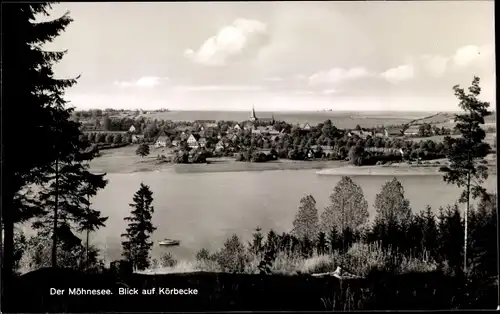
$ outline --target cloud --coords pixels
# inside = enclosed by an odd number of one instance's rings
[[[429,55],[424,55],[421,59],[423,63],[424,70],[429,74],[432,76],[437,78],[443,76],[446,71],[448,63],[450,59],[450,57],[446,57],[438,55],[433,56]]]
[[[405,64],[407,65],[403,65],[393,68],[389,69],[382,73],[381,72],[381,77],[390,82],[394,84],[412,79],[414,76],[414,66],[411,64]]]
[[[371,77],[375,75],[362,67],[356,67],[348,69],[338,68],[334,68],[328,71],[324,71],[318,72],[309,77],[309,85],[333,84],[348,80],[356,80]]]
[[[257,55],[258,51],[266,45],[268,39],[267,34],[267,25],[259,21],[239,18],[235,20],[233,23],[224,27],[215,35],[206,40],[197,51],[190,49],[186,49],[184,55],[194,62],[209,66],[219,66],[224,65],[230,62],[239,60]]]
[[[456,52],[452,57],[452,58],[456,66],[462,67],[469,66],[477,61],[482,60],[489,58],[493,55],[493,50],[488,46],[481,46],[470,45],[459,48]]]
[[[264,89],[264,88],[260,86],[242,85],[202,85],[198,86],[177,86],[175,89],[179,91],[186,92],[201,92],[222,91],[260,91]]]
[[[150,87],[154,87],[160,85],[165,82],[170,80],[166,77],[148,76],[146,76],[134,81],[115,81],[114,84],[120,87]]]
[[[306,90],[295,90],[293,93],[297,95],[312,95],[316,93],[314,91]]]
[[[332,89],[326,89],[328,90],[324,90],[323,89],[322,94],[326,95],[330,95],[338,93],[338,90]]]
[[[269,78],[265,78],[264,80],[270,82],[279,82],[283,81],[283,79],[279,77],[267,77]]]

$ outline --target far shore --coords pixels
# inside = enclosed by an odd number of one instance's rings
[[[318,174],[329,175],[443,175],[438,171],[440,166],[445,164],[445,159],[430,161],[430,164],[413,165],[409,165],[405,163],[388,165],[355,167],[350,165],[347,161],[316,160],[308,161],[296,161],[285,159],[281,159],[262,163],[242,162],[238,162],[233,158],[228,157],[216,158],[209,158],[208,163],[202,164],[175,164],[158,161],[156,157],[158,153],[154,151],[147,157],[141,158],[135,154],[135,146],[131,145],[126,147],[104,150],[101,156],[91,161],[90,166],[92,172],[99,173],[131,173],[157,171],[168,171],[172,170],[178,173],[206,173],[229,172],[265,171],[288,170],[318,170]],[[489,162],[489,172],[492,176],[496,174],[496,158],[487,158]]]
[[[300,161],[280,160],[278,161],[273,161],[262,163],[227,161],[217,161],[205,164],[178,164],[174,165],[174,168],[177,173],[202,173],[225,172],[235,172],[258,171],[287,170],[306,170],[336,168],[347,166],[347,162],[343,161],[325,161],[321,160],[315,161]]]

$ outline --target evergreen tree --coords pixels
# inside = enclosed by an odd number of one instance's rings
[[[334,228],[335,228],[339,231],[349,228],[352,230],[356,230],[367,222],[369,217],[368,208],[368,204],[364,196],[362,189],[347,176],[343,176],[339,182],[335,187],[333,192],[330,197],[331,203],[321,215],[321,230],[327,232]]]
[[[139,145],[136,150],[136,154],[142,157],[144,157],[150,154],[150,149],[148,144],[144,143],[143,143]]]
[[[261,231],[262,229],[259,227],[258,226],[255,230],[255,231],[253,234],[253,240],[249,247],[250,248],[250,252],[257,255],[261,253],[263,250],[263,238],[264,238]]]
[[[124,220],[129,222],[126,232],[122,235],[125,239],[122,243],[124,257],[133,264],[136,269],[143,270],[150,266],[150,260],[149,253],[153,245],[153,242],[149,241],[151,235],[156,229],[151,222],[154,211],[154,207],[152,206],[153,198],[153,193],[148,186],[141,183],[139,190],[133,195],[133,203],[129,205],[132,207],[131,216],[123,218]]]
[[[265,246],[266,251],[276,251],[278,247],[278,237],[275,231],[271,229],[268,233],[267,236]]]
[[[498,276],[497,238],[497,209],[496,194],[487,194],[482,196],[475,212],[476,223],[471,225],[470,241],[471,269],[476,278],[486,279]]]
[[[432,211],[431,207],[427,206],[425,211],[423,211],[420,215],[423,222],[423,233],[422,238],[424,248],[430,253],[432,257],[436,256],[439,245],[438,241],[439,237],[439,232],[437,224],[435,215]]]
[[[9,3],[2,6],[2,42],[7,49],[2,50],[2,75],[7,79],[3,80],[2,113],[9,117],[23,117],[23,131],[30,136],[30,145],[14,136],[3,136],[2,175],[4,182],[10,182],[2,187],[2,219],[4,232],[3,263],[3,287],[7,287],[12,274],[13,264],[14,224],[26,221],[35,215],[39,207],[25,199],[27,194],[20,193],[28,186],[41,180],[45,175],[45,168],[53,163],[56,158],[52,148],[55,141],[54,132],[59,133],[53,126],[60,122],[69,119],[70,113],[65,107],[66,103],[63,98],[64,90],[77,82],[74,78],[61,80],[54,77],[52,67],[63,58],[65,51],[57,52],[43,51],[41,47],[55,39],[67,26],[72,21],[68,14],[51,21],[35,22],[35,17],[41,14],[49,16],[50,3]],[[8,125],[9,121],[3,118],[4,130],[13,130]],[[1,291],[10,290],[6,288]]]
[[[75,84],[77,79],[57,79],[54,75],[52,67],[63,58],[66,52],[50,52],[41,50],[41,46],[55,39],[66,27],[72,21],[68,14],[54,20],[45,22],[34,22],[38,14],[49,15],[50,3],[38,4],[12,4],[7,7],[8,20],[3,20],[16,34],[4,33],[4,39],[15,54],[15,60],[4,62],[14,66],[16,75],[20,80],[13,79],[8,81],[15,92],[15,101],[8,95],[4,98],[13,103],[8,114],[14,116],[24,116],[23,129],[30,134],[30,146],[21,141],[4,143],[11,155],[6,156],[4,178],[9,181],[9,188],[3,197],[7,205],[3,211],[5,227],[5,254],[4,265],[7,276],[11,268],[10,226],[15,223],[25,221],[35,216],[40,217],[35,225],[48,235],[52,234],[52,266],[57,267],[57,239],[64,239],[66,246],[70,247],[78,243],[78,239],[73,233],[74,225],[80,220],[85,201],[81,199],[83,185],[90,184],[97,190],[104,187],[105,183],[103,176],[92,176],[83,161],[90,159],[94,156],[81,154],[88,148],[89,143],[80,141],[81,134],[78,123],[71,120],[73,109],[67,107],[67,103],[63,98],[65,89]],[[35,194],[20,193],[29,184],[36,184],[41,186],[40,192]],[[37,152],[36,158],[25,158],[33,153]],[[35,195],[39,196],[40,202],[35,201]],[[7,66],[5,75],[12,69]]]
[[[439,253],[440,261],[447,261],[452,271],[456,274],[461,273],[463,269],[460,266],[460,262],[463,256],[463,247],[464,249],[463,234],[464,230],[463,227],[462,220],[458,206],[454,205],[455,206],[448,206],[446,210],[440,208],[438,217],[439,237],[439,244],[440,242]]]
[[[337,230],[335,229],[337,228],[331,228],[330,232],[328,234],[328,243],[331,255],[333,252],[339,249],[339,235]]]
[[[96,194],[98,190],[104,188],[107,182],[104,178],[104,174],[98,175],[93,174],[88,171],[88,164],[84,164],[81,156],[76,153],[73,157],[68,156],[61,160],[56,160],[53,167],[47,175],[39,193],[40,205],[44,210],[43,214],[33,223],[33,227],[38,230],[42,234],[52,238],[52,267],[57,267],[57,256],[58,242],[62,242],[64,248],[72,248],[81,242],[79,238],[74,234],[79,225],[85,224],[89,227],[93,228],[93,226],[88,226],[95,223],[105,225],[100,221],[89,222],[87,217],[90,204],[90,196]],[[96,210],[94,215],[101,215]]]
[[[328,245],[325,232],[320,232],[318,235],[316,244],[317,252],[318,255],[322,255],[326,253],[328,248]]]
[[[296,236],[300,238],[307,237],[311,240],[315,239],[318,233],[319,220],[318,215],[318,211],[316,207],[316,201],[312,195],[308,195],[303,197],[300,201],[300,205],[298,213],[297,213],[293,222],[293,228],[292,233]]]
[[[99,211],[91,209],[90,204],[91,206],[90,197],[94,196],[94,192],[91,188],[91,186],[87,186],[84,192],[87,197],[87,207],[83,215],[81,220],[79,222],[79,227],[78,232],[86,232],[86,263],[87,269],[90,265],[89,246],[89,238],[90,232],[93,232],[100,228],[105,226],[105,222],[107,221],[108,217],[101,217],[101,213]]]
[[[464,223],[464,266],[464,271],[467,272],[468,220],[471,198],[474,199],[481,195],[485,195],[486,191],[481,184],[488,178],[488,169],[485,163],[484,157],[488,154],[491,148],[487,143],[483,142],[486,135],[484,129],[480,126],[485,124],[484,118],[492,114],[488,110],[490,103],[478,100],[481,90],[479,85],[480,81],[479,77],[474,77],[471,85],[468,89],[468,94],[458,84],[453,87],[454,92],[459,101],[459,106],[465,113],[455,115],[456,124],[455,128],[461,136],[457,138],[445,137],[444,143],[447,148],[446,156],[449,162],[449,166],[440,168],[445,173],[443,180],[450,184],[454,184],[463,189],[459,202],[465,204]]]

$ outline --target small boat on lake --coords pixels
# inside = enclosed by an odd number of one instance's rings
[[[166,238],[165,240],[159,241],[159,245],[162,246],[176,246],[180,245],[180,241],[179,240],[175,240]]]

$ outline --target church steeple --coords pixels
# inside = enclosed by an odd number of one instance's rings
[[[252,111],[250,119],[252,121],[256,121],[257,119],[255,112],[254,105],[252,108]]]

